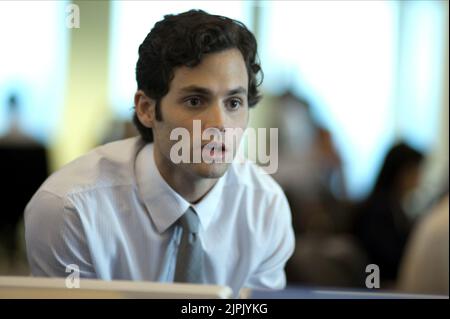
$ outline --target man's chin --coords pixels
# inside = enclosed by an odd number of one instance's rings
[[[194,164],[193,170],[197,176],[204,178],[219,178],[223,176],[226,172],[229,167],[230,163],[213,163],[209,164],[205,163],[200,163],[198,164]]]

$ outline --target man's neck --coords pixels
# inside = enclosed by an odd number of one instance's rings
[[[175,165],[169,160],[165,159],[163,155],[155,148],[153,154],[156,166],[160,174],[169,186],[191,204],[197,204],[213,187],[217,183],[218,179],[212,178],[202,178],[195,176]]]

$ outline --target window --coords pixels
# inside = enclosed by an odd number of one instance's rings
[[[261,26],[260,53],[265,73],[264,90],[277,94],[288,88],[294,89],[298,94],[311,102],[315,118],[332,132],[334,140],[343,159],[347,182],[350,194],[354,198],[363,196],[370,190],[388,147],[398,138],[403,138],[419,148],[429,148],[436,137],[437,117],[440,104],[442,73],[442,43],[444,39],[444,9],[441,1],[309,1],[287,2],[278,1],[261,3],[263,15]]]
[[[6,106],[8,97],[12,93],[17,94],[20,105],[20,123],[23,131],[43,142],[47,142],[56,126],[63,105],[66,64],[67,40],[66,15],[65,11],[66,1],[45,1],[41,2],[29,1],[0,1],[0,41],[1,45],[0,56],[0,134],[2,135],[8,131],[9,125],[9,118]]]

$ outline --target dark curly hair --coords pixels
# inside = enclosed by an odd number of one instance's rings
[[[238,48],[244,58],[249,78],[248,89],[248,103],[249,107],[256,105],[261,98],[258,87],[262,82],[263,76],[257,55],[257,45],[255,37],[241,22],[222,16],[209,14],[201,10],[191,10],[177,15],[166,15],[163,20],[156,23],[139,48],[139,56],[136,67],[136,77],[138,89],[143,91],[146,95],[156,101],[155,112],[156,120],[162,120],[160,108],[161,99],[168,93],[170,83],[173,78],[175,68],[181,66],[194,67],[200,63],[204,54],[218,52],[232,48]],[[148,128],[141,124],[135,112],[133,117],[133,121],[144,140],[148,142],[153,142],[152,129]]]

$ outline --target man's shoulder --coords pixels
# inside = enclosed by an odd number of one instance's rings
[[[258,165],[252,161],[246,159],[233,162],[228,173],[228,185],[234,185],[242,187],[252,191],[275,195],[284,193],[279,185],[272,177],[272,176],[265,171],[264,168]]]
[[[227,178],[226,188],[225,192],[227,192],[225,198],[238,199],[241,203],[239,212],[245,217],[239,221],[243,225],[247,225],[247,229],[251,236],[266,236],[274,229],[285,231],[290,229],[291,217],[291,213],[287,199],[280,185],[260,166],[251,161],[247,161],[234,162],[229,171]]]
[[[132,184],[134,179],[134,163],[136,156],[139,151],[145,144],[141,139],[137,137],[126,139],[113,142],[97,147],[87,153],[67,164],[52,174],[43,184],[40,189],[62,197],[68,194],[92,190],[99,188],[112,187],[122,185]]]

